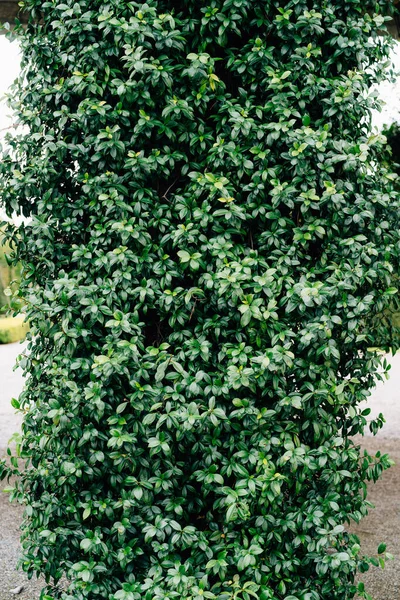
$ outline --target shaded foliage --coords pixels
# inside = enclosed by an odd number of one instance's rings
[[[376,345],[389,346],[394,348],[399,347],[400,323],[400,294],[396,293],[393,297],[389,306],[382,313],[375,318],[384,322],[378,324],[378,331],[375,337]],[[400,176],[400,128],[399,124],[394,122],[389,126],[385,126],[382,131],[387,140],[387,144],[382,150],[381,159],[388,169]],[[399,227],[397,215],[393,214],[393,216],[390,220],[392,227]],[[394,280],[394,284],[399,290],[399,274],[397,269]],[[400,187],[398,177],[394,182],[394,188],[398,194]],[[397,208],[395,204],[393,208],[395,212]],[[386,325],[382,328],[382,324]]]
[[[379,35],[391,2],[358,0],[211,0],[209,6],[199,2],[54,1],[24,0],[32,19],[22,39],[24,69],[10,102],[27,131],[11,137],[0,167],[2,198],[8,212],[16,211],[32,219],[18,230],[17,251],[26,275],[21,292],[31,324],[29,351],[20,362],[30,375],[19,403],[25,413],[21,457],[28,460],[11,495],[26,504],[23,532],[23,568],[30,574],[43,574],[48,582],[43,598],[122,600],[205,599],[344,600],[356,595],[355,573],[379,562],[362,556],[358,540],[346,527],[367,514],[366,485],[391,464],[387,456],[369,457],[351,437],[365,429],[369,412],[362,405],[380,370],[389,368],[372,348],[377,333],[385,337],[385,324],[377,318],[390,304],[399,251],[398,196],[393,187],[394,176],[380,160],[384,138],[369,131],[371,109],[378,106],[369,86],[382,79],[390,42]],[[64,573],[69,579],[68,591],[56,587]],[[381,417],[369,425],[375,433],[382,423]]]
[[[387,145],[385,154],[385,157],[391,165],[392,170],[399,174],[400,172],[400,125],[397,123],[393,123],[389,126],[384,127],[382,133],[386,136],[387,140]]]

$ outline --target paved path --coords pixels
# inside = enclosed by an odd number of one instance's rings
[[[388,355],[387,360],[392,365],[390,371],[390,377],[388,381],[382,382],[378,382],[367,403],[371,409],[371,413],[368,419],[372,419],[382,413],[386,419],[386,423],[378,435],[378,439],[382,437],[389,438],[400,438],[400,351],[394,356]]]
[[[23,387],[23,379],[21,370],[13,371],[17,356],[23,351],[25,345],[18,343],[12,343],[14,344],[0,345],[0,448],[3,449],[7,446],[8,441],[14,432],[18,431],[20,426],[20,417],[10,403],[12,398],[18,397]]]

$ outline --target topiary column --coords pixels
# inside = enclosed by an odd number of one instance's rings
[[[21,360],[29,379],[19,402],[24,414],[21,473],[12,495],[26,505],[22,538],[24,571],[46,577],[43,599],[86,600],[346,600],[356,595],[355,573],[370,567],[348,525],[367,514],[366,485],[391,463],[387,456],[369,457],[351,437],[365,429],[368,412],[363,405],[382,362],[372,347],[386,329],[378,317],[390,303],[399,253],[398,196],[393,190],[393,177],[379,160],[385,138],[370,131],[370,113],[379,103],[369,87],[383,78],[390,42],[379,35],[391,3],[385,0],[224,0],[138,3],[121,0],[23,0],[30,22],[22,37],[23,71],[10,100],[22,129],[9,139],[0,168],[1,197],[6,209],[29,217],[14,237],[16,256],[24,265],[23,295],[31,328],[29,351]],[[375,433],[383,420],[370,424]],[[67,586],[57,585],[66,574]]]

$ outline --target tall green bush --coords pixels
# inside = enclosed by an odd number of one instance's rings
[[[42,574],[49,583],[42,597],[69,600],[201,600],[345,600],[356,595],[355,573],[370,567],[348,525],[367,514],[366,481],[375,480],[390,463],[386,455],[367,456],[351,438],[366,428],[368,412],[363,405],[382,362],[372,348],[385,326],[373,324],[390,302],[399,253],[398,196],[393,190],[393,177],[379,159],[384,139],[369,132],[370,110],[378,105],[369,85],[382,79],[390,42],[379,34],[391,3],[385,0],[224,0],[138,3],[121,0],[23,0],[31,21],[22,37],[23,71],[10,99],[23,130],[10,140],[0,167],[1,196],[9,213],[15,210],[32,219],[20,227],[17,254],[26,267],[22,290],[31,327],[29,353],[21,361],[30,378],[18,403],[25,412],[21,456],[26,463],[12,495],[26,505],[23,532],[23,567],[29,575]],[[63,574],[69,579],[68,591],[57,586]],[[370,425],[375,432],[382,423],[380,418]]]

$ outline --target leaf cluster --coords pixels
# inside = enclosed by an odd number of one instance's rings
[[[30,218],[19,227],[16,256],[24,264],[23,298],[31,327],[29,347],[20,362],[30,377],[17,404],[25,414],[20,455],[2,475],[20,472],[12,496],[25,504],[22,566],[29,575],[43,575],[48,583],[42,600],[176,600],[346,600],[356,595],[355,573],[370,566],[347,525],[367,515],[366,485],[391,464],[386,455],[368,456],[352,438],[367,427],[369,411],[362,406],[377,379],[390,369],[374,349],[376,336],[385,339],[386,323],[378,318],[392,301],[399,258],[398,198],[394,176],[380,158],[385,138],[369,133],[371,110],[379,104],[369,87],[383,78],[391,43],[381,34],[391,3],[385,0],[236,0],[182,1],[24,0],[30,23],[21,35],[23,70],[10,99],[22,131],[9,136],[0,167],[0,190],[5,209]],[[383,424],[382,416],[369,425],[375,433]],[[65,574],[67,589],[58,585]]]

